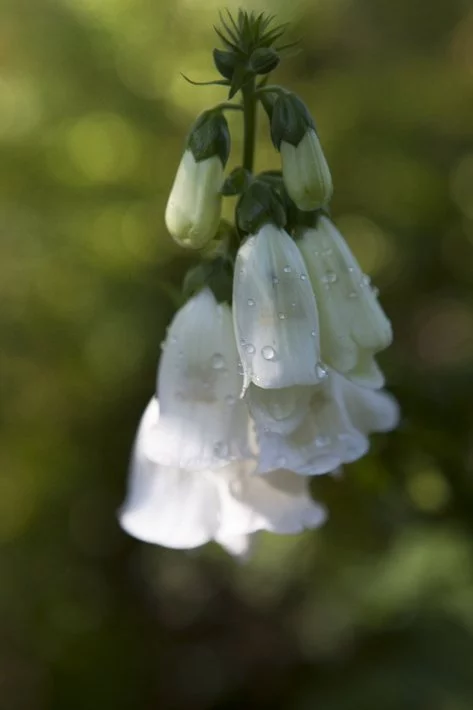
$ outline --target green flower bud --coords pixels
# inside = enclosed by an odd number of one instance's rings
[[[226,51],[218,49],[213,49],[213,57],[215,65],[220,74],[226,79],[231,80],[233,76],[234,71],[237,59],[235,53],[231,51]]]
[[[278,66],[280,59],[278,53],[273,48],[267,47],[269,48],[257,48],[252,53],[249,60],[249,68],[254,74],[263,75],[273,71]]]
[[[239,229],[245,233],[254,234],[265,224],[270,223],[282,228],[286,223],[286,215],[283,204],[279,195],[268,183],[258,180],[251,183],[246,191],[241,198],[236,209],[236,218]]]
[[[226,196],[232,196],[242,194],[248,187],[252,180],[252,176],[249,171],[242,167],[237,167],[231,172],[225,180],[222,189],[222,194]]]

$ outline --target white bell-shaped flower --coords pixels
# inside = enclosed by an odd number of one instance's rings
[[[382,387],[384,380],[373,359],[373,354],[387,347],[392,342],[392,331],[390,323],[379,304],[375,290],[371,287],[369,278],[365,276],[347,244],[333,223],[326,216],[320,216],[316,228],[302,229],[297,243],[303,255],[317,300],[320,322],[322,359],[334,369],[361,384],[375,388]]]
[[[319,139],[315,130],[310,127],[296,146],[282,139],[280,146],[283,178],[286,189],[289,195],[298,208],[303,211],[310,211],[327,205],[331,200],[333,189],[331,174]]]
[[[270,224],[265,224],[256,235],[249,238],[240,248],[236,259],[233,292],[233,309],[235,332],[238,348],[244,371],[244,390],[252,382],[262,388],[283,388],[298,385],[309,385],[319,383],[326,374],[319,360],[319,326],[315,299],[304,262],[294,241],[285,231]]]
[[[197,249],[202,248],[215,236],[219,225],[221,213],[221,190],[223,182],[224,170],[221,158],[217,154],[197,162],[191,150],[187,149],[184,153],[177,171],[173,186],[167,204],[165,214],[165,221],[167,228],[171,235],[180,246]]]
[[[326,510],[310,498],[306,481],[289,471],[277,471],[263,478],[253,475],[254,461],[240,461],[215,470],[193,471],[162,466],[149,458],[150,440],[154,439],[159,425],[159,406],[155,397],[149,404],[141,420],[133,453],[127,497],[119,515],[121,525],[129,534],[144,541],[178,549],[188,549],[200,546],[211,540],[215,540],[230,552],[239,556],[248,554],[252,535],[261,530],[282,534],[294,534],[306,529],[319,527],[326,519]]]
[[[221,466],[235,459],[248,458],[248,413],[246,405],[239,397],[242,387],[242,376],[239,371],[239,360],[234,336],[231,309],[226,303],[218,304],[211,290],[206,287],[190,300],[176,314],[170,326],[160,362],[158,376],[158,395],[160,399],[161,413],[155,434],[150,440],[149,456],[162,465],[183,469],[206,469]]]
[[[369,447],[369,442],[365,434],[356,428],[350,418],[345,402],[341,379],[331,370],[326,381],[321,385],[311,388],[311,401],[306,415],[298,427],[289,433],[283,434],[276,429],[271,430],[270,425],[262,426],[257,423],[257,440],[260,448],[258,466],[258,473],[266,473],[278,468],[285,467],[299,474],[310,476],[328,473],[336,469],[342,464],[351,462],[365,455]]]

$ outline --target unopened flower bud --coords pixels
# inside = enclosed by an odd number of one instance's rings
[[[227,122],[222,113],[215,111],[208,111],[201,115],[194,125],[189,135],[187,146],[178,169],[168,201],[165,216],[166,226],[176,242],[185,247],[198,249],[204,246],[215,236],[219,224],[221,211],[221,189],[223,181],[223,171],[229,156],[230,138]]]
[[[239,201],[236,212],[236,218],[238,226],[241,231],[251,234],[255,234],[264,224],[271,224],[282,228],[286,223],[286,216],[283,203],[278,193],[268,184],[262,180],[255,180],[248,187]]]
[[[318,137],[313,120],[307,108],[301,100],[292,93],[287,92],[279,94],[272,109],[271,132],[273,143],[281,154],[283,178],[288,194],[300,210],[309,211],[322,207],[330,201],[333,190],[331,174]]]
[[[269,48],[258,48],[254,50],[250,57],[249,64],[249,68],[254,74],[263,75],[271,72],[277,67],[280,61],[278,53],[273,48],[267,47]]]

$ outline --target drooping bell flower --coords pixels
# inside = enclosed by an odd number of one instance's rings
[[[195,249],[201,248],[214,238],[219,225],[221,212],[221,192],[224,169],[228,159],[230,148],[230,136],[226,119],[220,111],[211,110],[205,112],[198,118],[189,135],[186,148],[180,163],[168,201],[165,213],[165,222],[170,233],[177,243],[182,246]]]
[[[249,237],[240,248],[236,257],[233,293],[233,310],[235,333],[237,345],[244,371],[244,390],[252,382],[263,388],[283,388],[295,385],[317,385],[327,374],[320,362],[319,328],[316,302],[303,259],[293,239],[282,229],[268,223],[263,225],[255,235]]]
[[[157,398],[152,398],[141,420],[133,452],[127,498],[119,514],[120,524],[128,533],[141,540],[177,549],[192,549],[214,540],[235,556],[248,556],[253,533],[264,530],[280,534],[296,534],[305,529],[317,528],[325,522],[326,510],[310,498],[306,480],[289,471],[280,470],[263,477],[253,476],[254,461],[239,461],[214,470],[196,471],[163,466],[152,460],[148,454],[159,427],[160,413]]]
[[[239,399],[242,386],[242,376],[239,369],[239,359],[234,336],[231,309],[227,303],[218,303],[209,288],[204,288],[178,311],[169,328],[159,366],[157,388],[160,403],[161,413],[155,434],[150,440],[149,456],[162,465],[183,469],[201,470],[218,467],[234,460],[249,457],[248,440],[248,412],[245,403]]]
[[[371,287],[369,279],[363,272],[343,237],[328,217],[320,216],[315,228],[300,228],[297,243],[304,259],[317,301],[320,323],[322,357],[326,363],[342,374],[365,386],[376,388],[382,387],[384,380],[372,356],[387,347],[392,341],[391,325],[379,303],[375,290]]]

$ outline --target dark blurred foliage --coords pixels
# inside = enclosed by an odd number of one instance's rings
[[[198,80],[213,78],[211,24],[217,20],[218,3],[193,0],[3,0],[0,11],[0,324],[1,328],[0,567],[0,708],[7,710],[114,710],[280,708],[303,710],[470,710],[473,706],[473,9],[469,0],[311,0],[297,3],[269,0],[265,8],[294,23],[289,38],[301,37],[301,46],[278,69],[274,79],[300,93],[315,115],[335,180],[334,217],[377,286],[396,330],[395,344],[380,359],[403,410],[402,424],[395,434],[374,437],[371,455],[346,469],[342,479],[314,480],[313,494],[328,503],[333,513],[325,529],[295,538],[262,537],[254,561],[240,566],[213,545],[191,554],[159,549],[128,539],[117,526],[116,511],[124,495],[128,456],[138,418],[152,390],[160,342],[175,307],[173,296],[191,260],[173,245],[164,228],[163,211],[188,127],[199,111],[224,98],[221,88],[192,88],[179,76],[181,71]],[[258,167],[277,167],[262,115]],[[241,147],[238,116],[231,116],[236,164]]]

